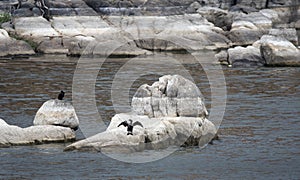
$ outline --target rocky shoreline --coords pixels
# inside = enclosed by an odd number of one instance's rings
[[[53,18],[48,21],[41,16],[37,8],[29,0],[14,10],[11,22],[3,23],[0,32],[0,57],[24,55],[31,56],[37,54],[64,54],[72,56],[89,55],[112,56],[129,56],[148,55],[156,51],[185,51],[192,52],[204,50],[213,50],[216,54],[216,58],[220,63],[232,66],[300,66],[299,49],[300,22],[299,18],[300,8],[296,1],[243,1],[239,2],[226,0],[222,4],[217,1],[176,1],[165,4],[155,1],[107,1],[105,5],[101,2],[89,0],[77,0],[75,1],[50,1],[50,12]],[[107,54],[107,50],[117,43],[120,45],[112,54]],[[99,43],[107,44],[107,49],[96,48]],[[6,5],[11,7],[12,3]]]

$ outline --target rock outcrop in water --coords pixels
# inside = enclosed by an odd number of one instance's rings
[[[74,129],[77,129],[79,125],[79,121],[75,112],[75,110],[71,103],[67,102],[63,100],[52,99],[45,102],[40,108],[36,114],[33,122],[35,126],[36,125],[53,125],[67,127]]]
[[[46,142],[63,142],[75,140],[75,134],[74,130],[78,129],[79,122],[73,106],[68,102],[63,101],[65,100],[59,100],[49,100],[44,103],[38,111],[33,122],[35,126],[31,126],[26,128],[17,127],[19,126],[8,125],[4,120],[0,119],[0,146],[18,145],[33,144],[38,144]]]
[[[172,145],[185,146],[204,146],[214,138],[216,134],[216,129],[213,123],[206,119],[207,112],[202,99],[201,95],[197,86],[190,81],[178,75],[171,76],[170,75],[161,77],[161,78],[151,86],[147,85],[142,85],[135,94],[132,101],[132,112],[128,113],[116,114],[112,119],[106,131],[67,146],[65,150],[88,149],[100,151],[138,151],[146,149],[154,149],[165,148]],[[135,126],[133,130],[133,135],[127,135],[127,129],[122,126],[118,127],[119,123],[130,120],[142,122],[143,127]]]
[[[0,146],[20,145],[33,144],[37,144],[45,142],[63,142],[70,141],[75,139],[75,135],[74,131],[69,128],[56,126],[46,125],[32,126],[25,128],[21,128],[17,126],[12,125],[8,125],[4,120],[0,119]]]
[[[134,96],[132,100],[132,111],[138,115],[146,115],[151,118],[153,117],[157,118],[162,117],[206,117],[208,114],[204,104],[202,95],[196,85],[190,81],[178,75],[170,76],[162,76],[157,82],[150,86],[146,84],[141,86],[137,91]]]

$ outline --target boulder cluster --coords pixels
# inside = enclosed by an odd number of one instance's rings
[[[51,16],[50,20],[42,18],[40,10],[29,0],[20,4],[11,2],[9,3],[1,2],[4,12],[6,7],[14,7],[11,22],[3,23],[0,33],[0,56],[31,55],[35,53],[52,54],[65,54],[73,56],[84,55],[96,55],[105,56],[109,55],[120,56],[132,56],[152,54],[153,51],[190,51],[213,50],[217,53],[216,59],[223,64],[234,66],[259,66],[263,65],[270,66],[299,66],[299,33],[300,35],[299,5],[296,0],[287,1],[279,0],[260,0],[240,1],[228,0],[220,1],[216,0],[178,1],[136,0],[132,1],[122,0],[101,1],[91,0],[59,1],[48,1]],[[108,54],[109,50],[96,47],[100,43],[105,44],[108,49],[116,44],[120,44],[113,52]]]
[[[233,22],[230,30],[228,33],[229,38],[232,42],[232,47],[231,47],[216,54],[216,58],[221,62],[234,66],[300,66],[300,61],[299,57],[300,53],[298,46],[299,41],[298,38],[300,25],[300,21],[292,22],[289,24],[283,24],[287,15],[285,14],[280,14],[278,11],[269,9],[264,9],[257,12],[252,12],[248,14],[240,14],[233,18]]]

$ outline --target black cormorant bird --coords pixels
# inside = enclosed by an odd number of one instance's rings
[[[58,100],[63,100],[65,92],[63,91],[61,91],[58,96]]]
[[[118,125],[118,127],[122,125],[126,127],[127,127],[127,135],[133,135],[133,131],[132,133],[133,130],[133,127],[137,125],[141,126],[142,127],[144,126],[138,121],[137,121],[133,123],[131,119],[129,119],[129,123],[126,121],[124,121]]]

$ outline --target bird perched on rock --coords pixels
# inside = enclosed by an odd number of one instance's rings
[[[65,93],[64,91],[61,91],[58,96],[58,100],[63,100]]]
[[[133,123],[133,122],[130,118],[129,121],[130,122],[124,121],[118,125],[118,127],[122,125],[126,127],[127,127],[127,135],[133,135],[133,127],[137,125],[141,126],[142,127],[144,126],[138,121],[137,121]]]

